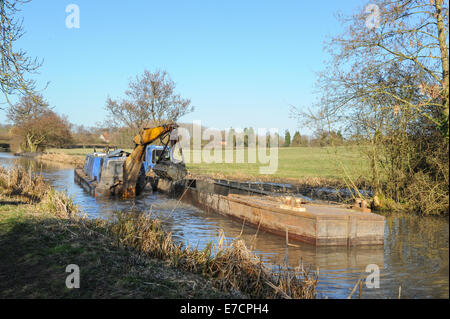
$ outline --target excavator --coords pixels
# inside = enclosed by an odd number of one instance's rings
[[[135,147],[132,153],[127,158],[123,166],[122,196],[124,199],[131,198],[136,196],[136,187],[139,176],[142,176],[142,166],[144,159],[146,148],[146,146],[154,142],[159,139],[164,146],[164,148],[155,165],[153,168],[153,172],[159,177],[171,180],[181,180],[186,176],[187,172],[184,163],[174,163],[171,156],[167,157],[165,156],[168,146],[173,147],[178,141],[178,137],[174,138],[170,138],[170,134],[174,132],[179,127],[175,124],[166,124],[158,127],[143,129],[133,140]],[[165,138],[168,141],[164,142]]]
[[[134,137],[133,141],[135,145],[134,150],[130,153],[120,149],[110,152],[108,149],[103,152],[95,152],[87,155],[83,168],[75,168],[74,180],[95,197],[102,195],[110,195],[126,199],[133,198],[144,189],[148,181],[146,172],[146,168],[152,172],[154,177],[175,181],[182,180],[187,174],[187,170],[183,161],[177,162],[173,159],[173,152],[175,144],[179,141],[176,124],[166,124],[156,127],[142,129],[139,134]],[[159,140],[162,146],[158,146],[158,158],[152,159],[151,168],[143,165],[144,159],[148,150],[147,146]],[[181,156],[182,151],[180,147]]]

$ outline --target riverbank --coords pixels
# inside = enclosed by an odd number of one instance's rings
[[[156,259],[142,258],[137,254],[123,247],[115,245],[111,239],[91,233],[94,225],[83,225],[68,219],[63,219],[46,216],[34,207],[2,198],[0,209],[0,275],[0,298],[146,298],[231,298],[231,294],[222,292],[201,276],[178,270],[169,266],[166,262]],[[66,289],[66,265],[75,264],[80,267],[80,289]]]
[[[77,155],[72,155],[61,153],[16,153],[13,155],[19,156],[36,159],[37,160],[48,161],[66,164],[77,166],[81,166],[83,165],[85,160],[85,156]]]
[[[221,239],[217,244],[200,251],[175,243],[170,234],[164,232],[159,221],[139,212],[116,213],[111,220],[86,218],[65,194],[54,190],[44,183],[40,176],[29,176],[26,172],[15,169],[7,171],[0,167],[0,258],[3,262],[0,266],[0,298],[234,298],[245,297],[268,298],[314,298],[317,279],[303,272],[304,277],[295,277],[292,271],[273,274],[239,239],[225,248]],[[65,272],[66,266],[74,263],[80,267],[80,289],[66,289],[65,279],[69,274]]]

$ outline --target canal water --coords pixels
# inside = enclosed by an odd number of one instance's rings
[[[288,247],[288,257],[290,266],[296,266],[300,263],[314,271],[319,270],[318,298],[347,298],[360,277],[363,281],[362,298],[398,298],[400,285],[402,298],[449,298],[449,225],[448,218],[421,218],[412,216],[386,216],[385,242],[384,246],[342,247],[316,247],[305,243],[295,242],[296,247]],[[133,200],[106,200],[93,198],[74,182],[73,166],[58,164],[47,162],[39,162],[32,159],[15,157],[7,153],[0,153],[0,165],[7,167],[18,165],[42,174],[55,188],[66,191],[82,209],[86,213],[91,217],[108,218],[117,210],[133,207],[150,212],[153,216],[164,220],[164,226],[178,240],[187,243],[191,246],[202,248],[210,241],[216,241],[223,230],[228,243],[239,236],[267,263],[273,265],[284,264],[286,256],[285,239],[256,229],[212,212],[206,212],[169,198],[162,194],[145,193]],[[375,265],[379,270],[379,288],[366,288],[365,281],[369,274],[366,270],[367,265]],[[359,289],[353,296],[359,299]]]

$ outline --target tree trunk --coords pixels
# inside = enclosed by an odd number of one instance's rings
[[[443,126],[444,131],[443,132],[446,138],[448,144],[449,138],[449,67],[448,50],[446,40],[445,27],[442,14],[442,0],[435,0],[436,14],[437,23],[438,31],[438,37],[441,55],[442,71],[442,79],[443,97],[442,95],[443,103],[443,108],[442,112],[444,125]]]

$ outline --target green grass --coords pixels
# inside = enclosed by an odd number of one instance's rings
[[[221,163],[188,163],[187,166],[190,171],[194,173],[205,174],[218,174],[226,176],[247,176],[256,178],[271,179],[287,179],[320,178],[341,179],[344,175],[344,169],[350,177],[355,178],[365,175],[368,169],[367,162],[364,157],[356,147],[340,147],[336,148],[328,147],[291,147],[289,148],[279,148],[278,155],[278,170],[272,175],[261,175],[259,171],[259,167],[269,165],[257,163],[251,164],[247,163],[243,164],[235,163],[231,164]],[[245,158],[247,158],[247,149],[245,152]]]

